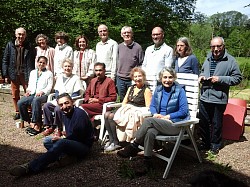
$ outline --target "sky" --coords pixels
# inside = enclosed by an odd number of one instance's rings
[[[208,16],[210,16],[217,13],[221,13],[231,11],[235,11],[242,12],[240,13],[247,15],[250,19],[250,7],[243,8],[247,5],[250,4],[250,1],[248,0],[197,0],[196,4],[196,8],[195,12],[200,12]]]

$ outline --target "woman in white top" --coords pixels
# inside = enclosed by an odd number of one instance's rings
[[[73,58],[73,51],[72,47],[71,47],[66,43],[69,41],[69,37],[67,33],[61,31],[55,34],[55,40],[57,44],[55,48],[54,65],[54,74],[57,78],[58,75],[63,73],[62,64],[63,60],[67,58],[71,60],[72,62]]]
[[[38,34],[35,40],[37,45],[39,45],[36,48],[36,57],[35,62],[37,62],[38,58],[41,56],[45,56],[48,60],[47,66],[46,69],[51,71],[53,74],[54,70],[54,61],[55,49],[51,47],[48,45],[49,41],[49,39],[46,35],[42,34]]]
[[[73,62],[69,59],[65,59],[62,64],[62,67],[64,71],[64,73],[59,75],[58,76],[56,80],[55,86],[54,88],[56,97],[61,94],[64,93],[68,93],[72,98],[80,96],[82,96],[85,90],[84,89],[81,82],[79,77],[77,75],[73,74],[72,75],[73,66]],[[60,109],[57,105],[56,99],[46,103],[43,107],[44,117],[44,126],[48,128],[43,132],[44,137],[54,132],[54,130],[58,127],[57,131],[57,135],[60,136],[60,132],[63,130],[62,127],[60,115]]]
[[[30,135],[34,135],[38,134],[41,130],[42,120],[42,107],[41,105],[47,101],[47,98],[51,91],[53,83],[53,76],[52,72],[46,69],[47,63],[47,58],[43,56],[40,56],[39,58],[38,56],[37,67],[34,71],[33,69],[30,74],[28,87],[26,92],[23,97],[19,100],[17,104],[20,112],[21,126],[22,127],[24,127],[24,121],[29,122],[30,126],[27,130],[27,131]],[[31,104],[32,110],[32,118],[30,119],[28,111],[28,109]]]
[[[90,49],[89,48],[89,42],[86,36],[82,35],[76,37],[75,42],[76,49],[74,52],[74,66],[73,73],[79,76],[82,81],[85,81],[87,87],[88,84],[90,80],[90,78],[94,76],[94,72],[93,71],[94,65],[96,62],[96,54],[94,50]]]

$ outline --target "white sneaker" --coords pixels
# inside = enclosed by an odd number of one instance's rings
[[[105,149],[106,152],[109,152],[114,151],[122,146],[116,145],[113,143],[111,143],[110,146]]]
[[[109,142],[107,142],[104,147],[104,151],[105,150],[112,144]]]

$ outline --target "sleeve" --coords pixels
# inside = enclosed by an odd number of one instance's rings
[[[153,115],[158,113],[157,110],[155,103],[155,99],[157,99],[157,95],[155,90],[152,100],[151,98],[150,111]]]
[[[75,77],[74,76],[75,80],[75,86],[74,84],[73,92],[78,92],[79,90],[79,95],[83,95],[84,91],[85,91],[83,87],[83,85],[80,79],[77,75],[74,75]]]
[[[45,88],[40,91],[43,91],[45,95],[49,95],[52,89],[53,83],[53,73],[51,71],[47,71],[48,75],[47,84]]]
[[[186,95],[184,89],[182,88],[180,92],[178,102],[179,100],[178,104],[179,106],[179,110],[175,112],[169,114],[170,116],[170,120],[172,119],[181,118],[185,118],[188,114],[188,104]]]
[[[87,74],[88,77],[94,77],[94,65],[97,61],[96,56],[96,54],[94,50],[91,50],[91,55],[92,53],[91,58],[91,62],[89,66],[89,68]]]
[[[145,93],[144,91],[145,105],[147,107],[149,107],[152,99],[152,94],[149,88],[146,88]]]
[[[5,48],[2,60],[2,72],[4,77],[8,76],[8,70],[10,55],[9,42],[6,46],[6,48]]]
[[[147,57],[148,47],[145,52],[145,54],[141,68],[146,72],[147,61]]]
[[[142,66],[144,58],[144,53],[141,47],[141,45],[139,49],[138,60],[138,65],[136,66],[140,66],[138,67]]]
[[[116,41],[113,46],[113,48],[112,52],[113,52],[112,56],[112,60],[111,73],[111,79],[114,80],[116,75],[116,71],[118,60],[118,45]]]
[[[86,102],[90,99],[88,98],[91,98],[91,85],[94,84],[95,84],[94,81],[94,79],[92,79],[86,90],[84,100],[84,102]]]
[[[193,55],[192,62],[192,69],[193,73],[199,75],[199,63],[197,58],[195,58],[197,57]]]
[[[218,83],[223,85],[232,86],[237,85],[242,81],[242,77],[239,67],[237,63],[234,58],[234,61],[231,68],[231,73],[230,71],[228,76],[219,76],[219,80]]]
[[[173,59],[173,49],[169,47],[169,51],[166,53],[165,62],[165,66],[168,67],[172,67]]]

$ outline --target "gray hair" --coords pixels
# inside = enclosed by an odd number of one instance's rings
[[[225,45],[225,43],[224,38],[219,36],[214,36],[216,37],[213,37],[211,41],[215,39],[220,39],[221,40],[223,45]]]
[[[18,30],[23,30],[26,35],[26,30],[22,27],[20,27],[15,30],[15,34],[16,34]]]
[[[38,39],[40,38],[44,38],[46,42],[47,45],[49,41],[49,39],[46,35],[42,34],[39,34],[37,35],[35,41],[37,45],[38,43]]]
[[[159,73],[159,81],[161,81],[164,73],[167,72],[169,72],[176,80],[177,76],[176,72],[173,68],[169,67],[164,67]]]
[[[132,27],[128,26],[123,26],[125,27],[122,27],[121,31],[121,35],[123,31],[128,28],[131,32],[133,35],[133,32]]]
[[[62,64],[62,69],[64,65],[64,63],[69,63],[72,67],[73,69],[74,64],[71,59],[67,58],[65,58],[62,62],[61,66]]]

